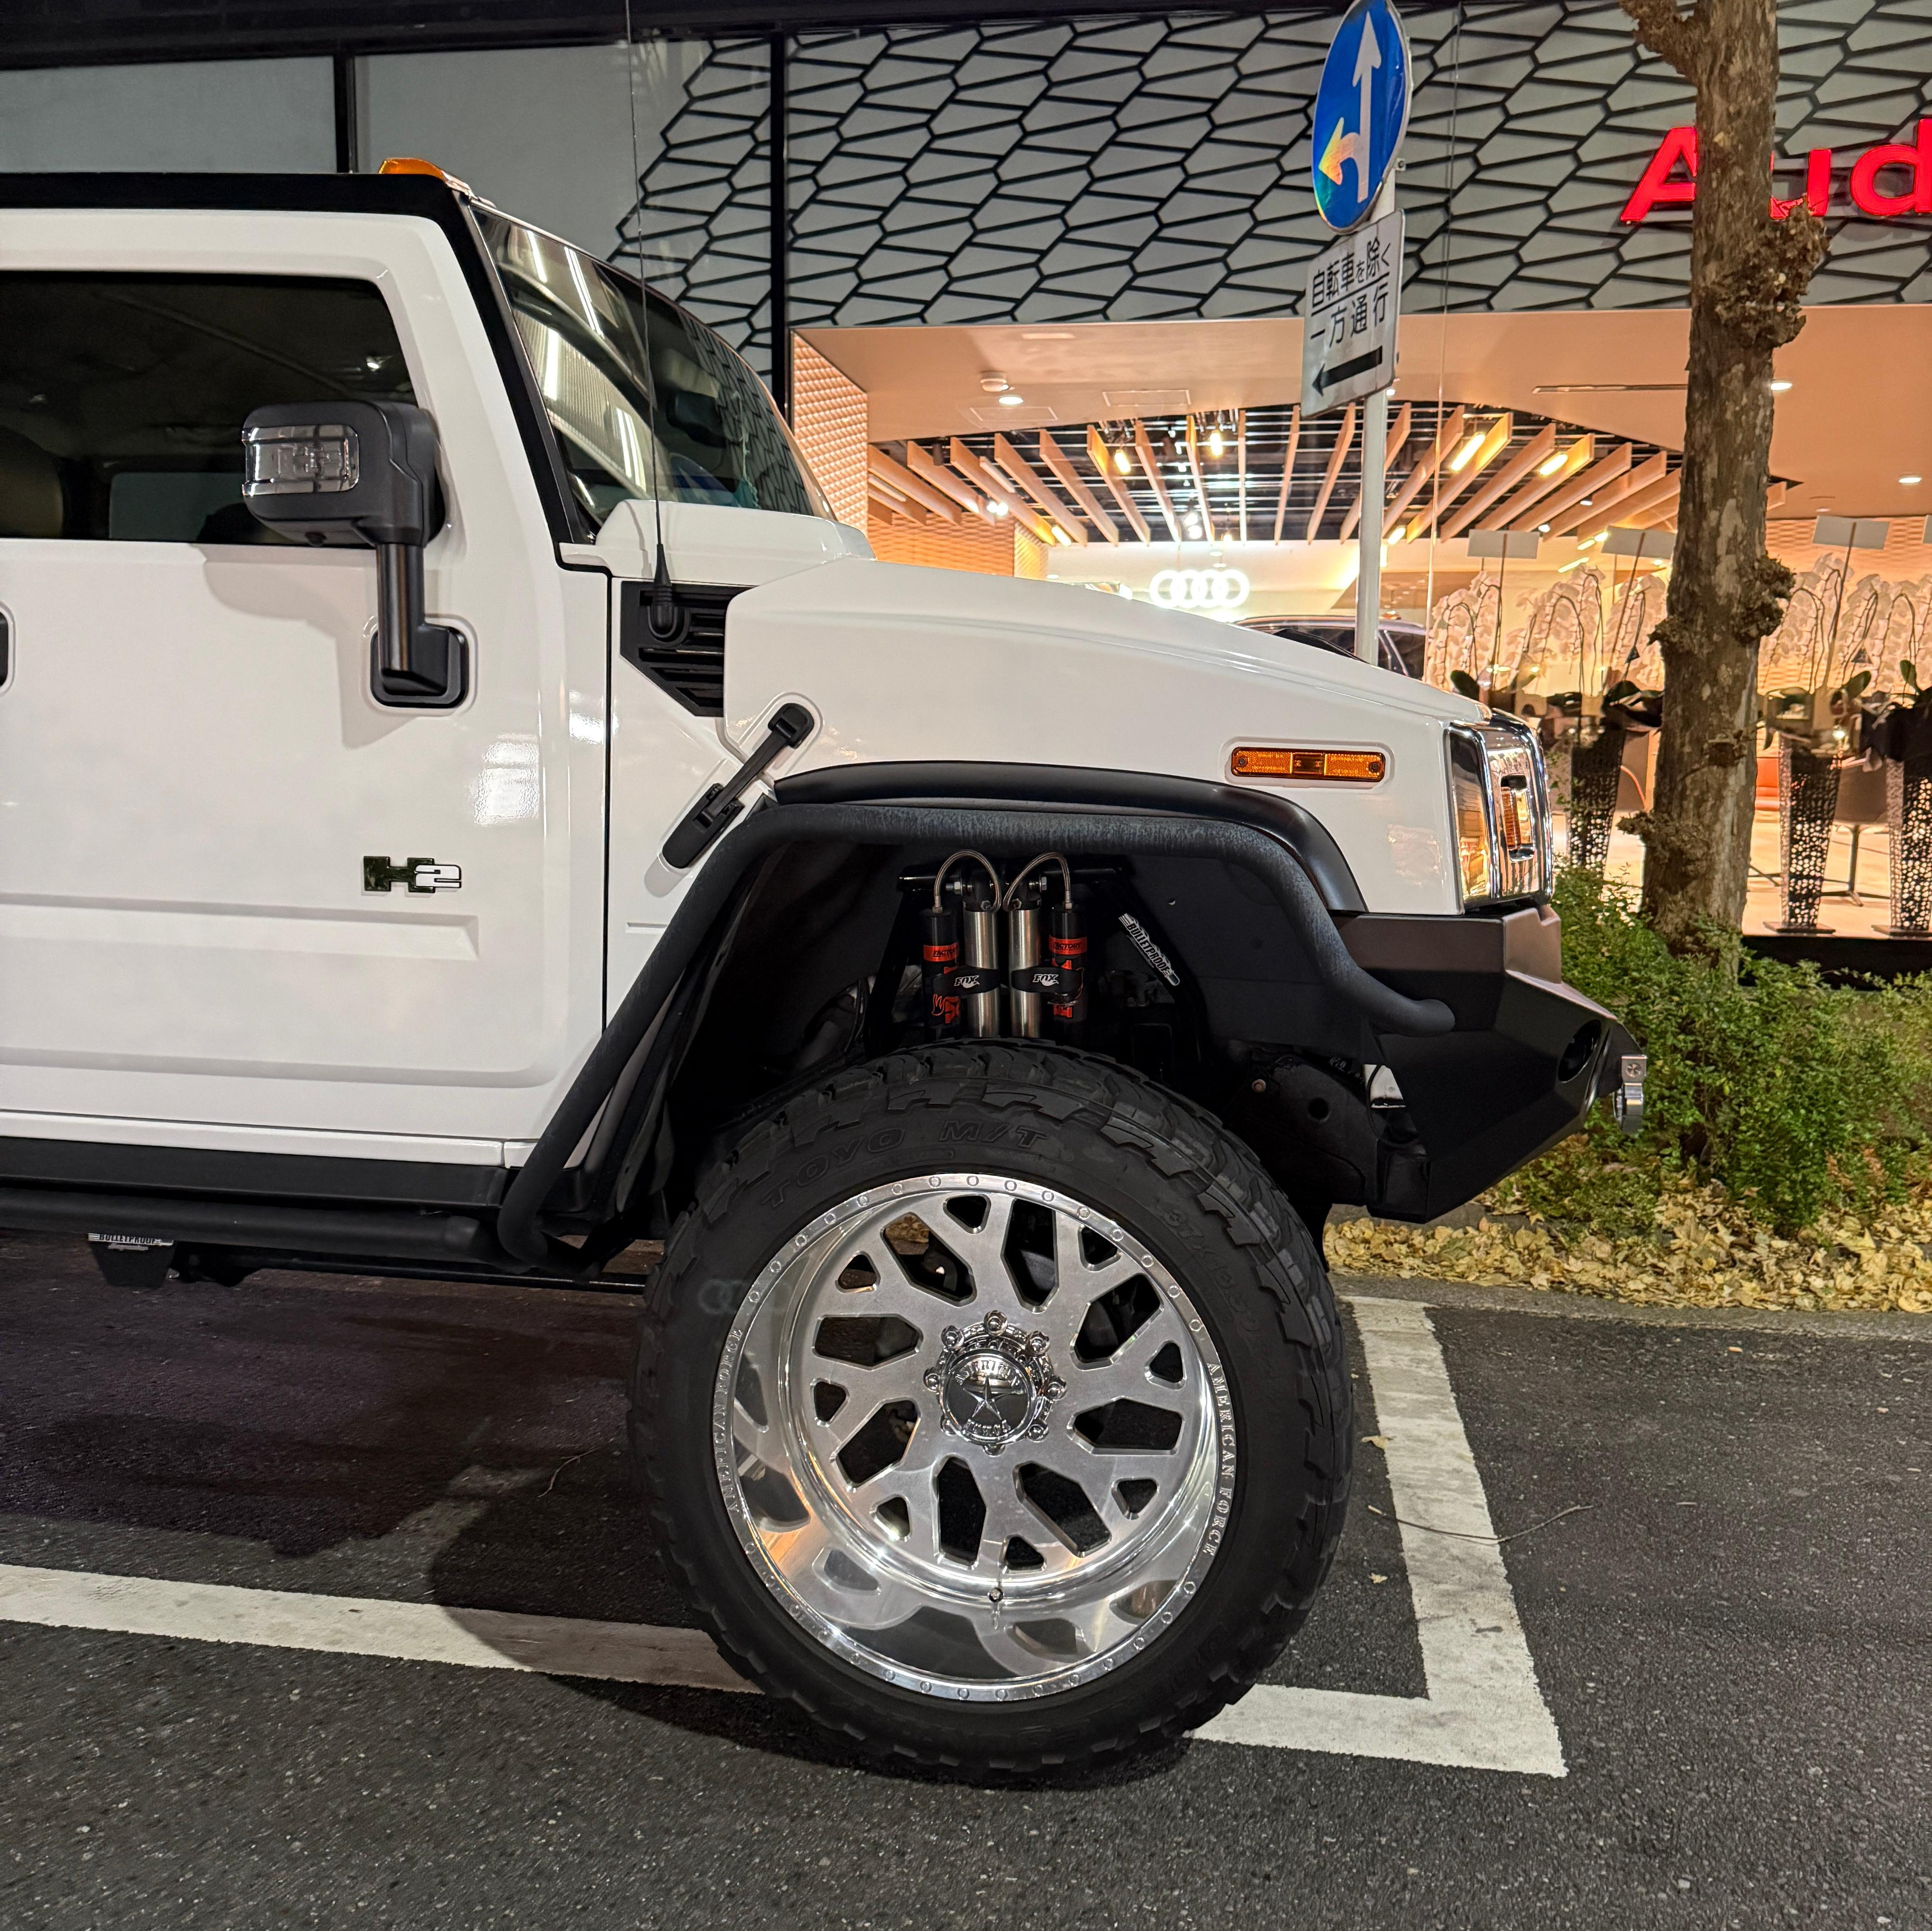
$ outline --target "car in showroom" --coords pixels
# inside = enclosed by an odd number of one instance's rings
[[[1355,655],[1356,634],[1353,614],[1306,616],[1251,616],[1237,619],[1238,626],[1348,657]],[[1380,667],[1418,679],[1423,676],[1426,636],[1424,626],[1413,622],[1384,617],[1378,628],[1378,661]]]
[[[1341,1533],[1351,1472],[1350,1372],[1321,1240],[1334,1204],[1423,1222],[1468,1201],[1611,1099],[1634,1117],[1642,1065],[1616,1020],[1562,982],[1540,753],[1515,719],[1327,650],[1064,586],[884,563],[833,517],[764,387],[718,334],[632,277],[416,165],[376,176],[57,175],[0,177],[0,1225],[86,1236],[111,1282],[232,1282],[267,1267],[581,1286],[650,1242],[630,1434],[656,1531],[700,1619],[742,1673],[856,1745],[922,1762],[1024,1769],[1088,1762],[1195,1728],[1256,1679],[1305,1617]]]

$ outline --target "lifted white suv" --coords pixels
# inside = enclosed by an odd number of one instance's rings
[[[1305,1615],[1340,1531],[1351,1466],[1348,1375],[1319,1243],[1333,1203],[1421,1220],[1457,1204],[1563,1134],[1624,1075],[1628,1039],[1561,981],[1541,766],[1533,739],[1469,702],[1328,653],[1082,589],[883,565],[832,518],[760,386],[715,334],[622,273],[430,178],[62,177],[0,181],[0,1225],[90,1234],[110,1279],[232,1280],[268,1265],[586,1285],[638,1240],[661,1240],[636,1365],[634,1438],[669,1555],[737,1666],[848,1738],[922,1759],[1018,1767],[1088,1758],[1198,1724],[1255,1678]]]

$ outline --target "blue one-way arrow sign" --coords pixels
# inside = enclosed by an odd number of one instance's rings
[[[1339,25],[1325,62],[1315,106],[1313,186],[1318,209],[1329,227],[1346,232],[1368,217],[1402,142],[1409,111],[1410,62],[1406,41],[1399,16],[1388,0],[1356,0]]]

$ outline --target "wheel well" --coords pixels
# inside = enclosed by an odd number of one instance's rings
[[[1241,1058],[1325,1053],[1360,1087],[1370,1030],[1434,1040],[1457,1024],[1450,1005],[1399,991],[1356,962],[1291,843],[1260,826],[1210,814],[920,799],[770,805],[747,814],[709,855],[506,1192],[496,1218],[496,1240],[521,1262],[581,1274],[688,1199],[700,1156],[730,1119],[817,1068],[798,1030],[800,1014],[812,1013],[828,1057],[838,1056],[837,998],[866,1009],[848,1056],[923,1021],[898,958],[916,914],[908,864],[934,864],[945,851],[1033,856],[1010,884],[1051,862],[1066,886],[1047,920],[1078,904],[1082,871],[1102,916],[1083,963],[1088,1018],[1064,1009],[1076,974],[1032,955],[1023,997],[1092,1031],[1076,1042],[1105,1051],[1107,1021],[1122,1039],[1137,1036],[1122,1014],[1162,1006],[1172,1066],[1159,1075],[1184,1092],[1195,1078],[1224,1085]],[[1012,901],[998,880],[1006,905],[964,908],[980,945],[938,1006],[976,1018],[976,1036],[1000,1032],[1006,1000],[1001,954],[988,934],[1043,908]],[[927,871],[923,889],[937,898],[945,880]],[[1123,892],[1140,913],[1118,910]]]
[[[934,845],[823,843],[781,847],[754,874],[719,945],[704,1009],[693,1015],[647,1162],[630,1163],[656,1177],[660,1226],[680,1210],[709,1155],[737,1123],[828,1069],[927,1039],[916,994],[918,898],[906,882],[929,877],[946,851]],[[1266,887],[1240,868],[1218,858],[1139,856],[1082,859],[1076,865],[1076,898],[1087,922],[1092,1013],[1076,1036],[1048,1026],[1046,1033],[1129,1066],[1208,1108],[1232,1126],[1253,1106],[1255,1078],[1286,1054],[1358,1062],[1373,1050],[1360,1014],[1321,983],[1294,928]],[[1129,931],[1124,916],[1172,961],[1179,985],[1164,985]],[[988,854],[1007,880],[1034,853],[998,851]],[[1303,1186],[1298,1205],[1323,1191]]]

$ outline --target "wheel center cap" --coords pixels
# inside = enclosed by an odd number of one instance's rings
[[[1047,1432],[1048,1411],[1066,1385],[1052,1370],[1046,1334],[1024,1333],[1011,1327],[996,1310],[971,1329],[948,1327],[941,1333],[942,1353],[924,1376],[925,1385],[939,1396],[940,1428],[996,1455],[1012,1439],[1042,1438]]]

